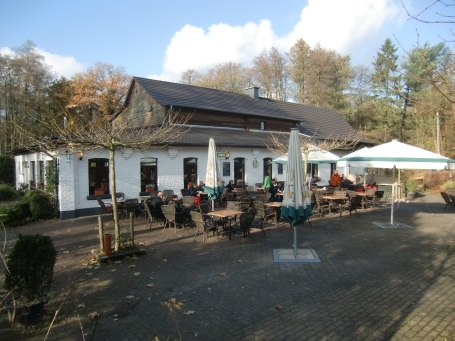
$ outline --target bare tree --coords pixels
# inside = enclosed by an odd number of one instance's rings
[[[195,69],[188,69],[181,74],[180,83],[190,85],[194,85],[198,80],[201,76]]]
[[[239,93],[243,93],[245,88],[249,87],[252,83],[251,78],[251,70],[239,63],[230,62],[226,63],[218,64],[208,70],[206,74],[202,74],[194,83],[194,85],[210,88]]]
[[[49,136],[39,137],[33,132],[20,126],[15,126],[22,136],[26,146],[33,146],[53,157],[59,150],[66,150],[72,153],[78,153],[88,150],[107,150],[109,154],[109,161],[110,189],[112,199],[115,234],[115,250],[118,251],[120,240],[120,227],[118,219],[118,208],[115,196],[116,191],[115,156],[116,151],[125,148],[137,150],[145,150],[159,148],[179,139],[190,129],[184,126],[190,117],[181,117],[178,112],[171,112],[161,124],[131,128],[130,122],[133,117],[122,117],[122,121],[110,120],[102,115],[96,116],[89,123],[85,119],[86,115],[80,115],[85,118],[73,124],[67,129],[62,122],[55,119],[47,119],[42,123],[47,125]]]
[[[300,135],[300,143],[301,149],[305,156],[304,165],[304,170],[307,170],[309,153],[313,151],[320,151],[322,152],[337,149],[350,149],[357,145],[362,138],[363,137],[353,130],[352,132],[346,135],[336,135],[334,134],[329,136],[323,140],[315,138],[314,136],[308,136]],[[289,142],[289,134],[275,134],[271,133],[270,138],[270,144],[267,145],[267,149],[276,154],[283,155],[288,152]]]
[[[264,49],[253,61],[253,65],[254,77],[260,86],[262,91],[266,97],[273,99],[284,101],[288,100],[288,87],[287,62],[286,56],[282,55],[274,45],[268,50]]]

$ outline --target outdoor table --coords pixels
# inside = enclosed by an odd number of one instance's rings
[[[209,214],[207,215],[219,217],[222,219],[223,223],[223,228],[225,227],[226,219],[227,217],[231,216],[235,216],[239,215],[243,213],[244,212],[240,211],[229,209],[225,209],[223,210],[219,210],[207,213]],[[230,224],[229,229],[229,240],[231,240],[232,224]]]
[[[139,196],[138,199],[138,201],[142,202],[141,203],[145,201],[151,197],[149,196]],[[118,200],[117,202],[119,202]]]
[[[282,204],[282,202],[271,202],[269,203],[265,203],[264,206],[268,207],[272,207],[274,211],[275,216],[275,220],[276,224],[274,225],[278,225],[279,219],[280,219],[280,215]]]
[[[325,195],[327,196],[322,196],[322,198],[330,202],[333,202],[337,204],[341,211],[342,205],[345,202],[346,198],[345,196],[335,195]],[[329,209],[331,213],[332,211],[332,205],[329,205]]]
[[[356,192],[356,196],[358,196],[362,197],[362,208],[365,209],[366,207],[366,200],[369,195],[371,197],[373,194],[365,192]]]

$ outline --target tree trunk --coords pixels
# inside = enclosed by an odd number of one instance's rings
[[[118,207],[116,199],[116,187],[115,164],[115,147],[109,148],[109,163],[110,171],[109,169],[110,177],[110,189],[113,208],[113,212],[114,226],[115,235],[114,250],[117,251],[119,250],[120,238],[120,227],[119,220]]]

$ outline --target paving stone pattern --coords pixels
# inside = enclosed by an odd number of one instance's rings
[[[49,333],[48,340],[155,340],[178,340],[177,330],[162,303],[174,297],[185,305],[176,315],[182,340],[428,340],[455,340],[455,209],[443,211],[444,205],[439,194],[427,194],[421,199],[396,206],[395,220],[414,227],[407,229],[382,229],[371,222],[390,220],[390,209],[375,209],[359,210],[357,214],[330,215],[312,220],[312,228],[307,224],[298,230],[298,248],[315,249],[322,263],[274,263],[272,249],[292,249],[293,232],[287,224],[268,224],[265,238],[260,230],[254,230],[248,238],[235,237],[221,240],[211,236],[202,244],[202,234],[193,242],[195,228],[163,231],[158,223],[148,230],[142,217],[137,220],[135,243],[147,251],[147,255],[117,263],[89,265],[91,250],[99,247],[96,217],[63,221],[46,222],[8,230],[8,237],[13,240],[16,233],[41,233],[50,235],[59,251],[55,274],[56,281],[48,311],[53,312],[61,306],[57,319]],[[4,309],[0,325],[0,340],[44,340],[47,329],[41,325],[25,335],[9,330]],[[99,317],[93,320],[87,316],[93,312],[99,312]],[[3,263],[0,279],[3,284]]]

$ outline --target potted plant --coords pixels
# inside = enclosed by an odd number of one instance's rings
[[[146,192],[150,192],[149,193],[154,191],[155,189],[155,184],[147,184],[146,187]]]
[[[417,190],[417,185],[418,187],[417,181],[412,179],[408,179],[407,181],[406,179],[405,187],[407,195],[407,197],[412,198],[414,198],[415,194]]]
[[[32,235],[25,235],[19,234],[6,263],[4,288],[12,294],[12,299],[7,301],[6,304],[10,321],[14,321],[15,316],[20,316],[24,323],[34,323],[44,311],[44,305],[48,300],[47,294],[54,280],[53,275],[57,252],[51,238],[40,234]]]
[[[29,181],[30,183],[30,188],[35,187],[36,187],[36,182],[34,179]]]

